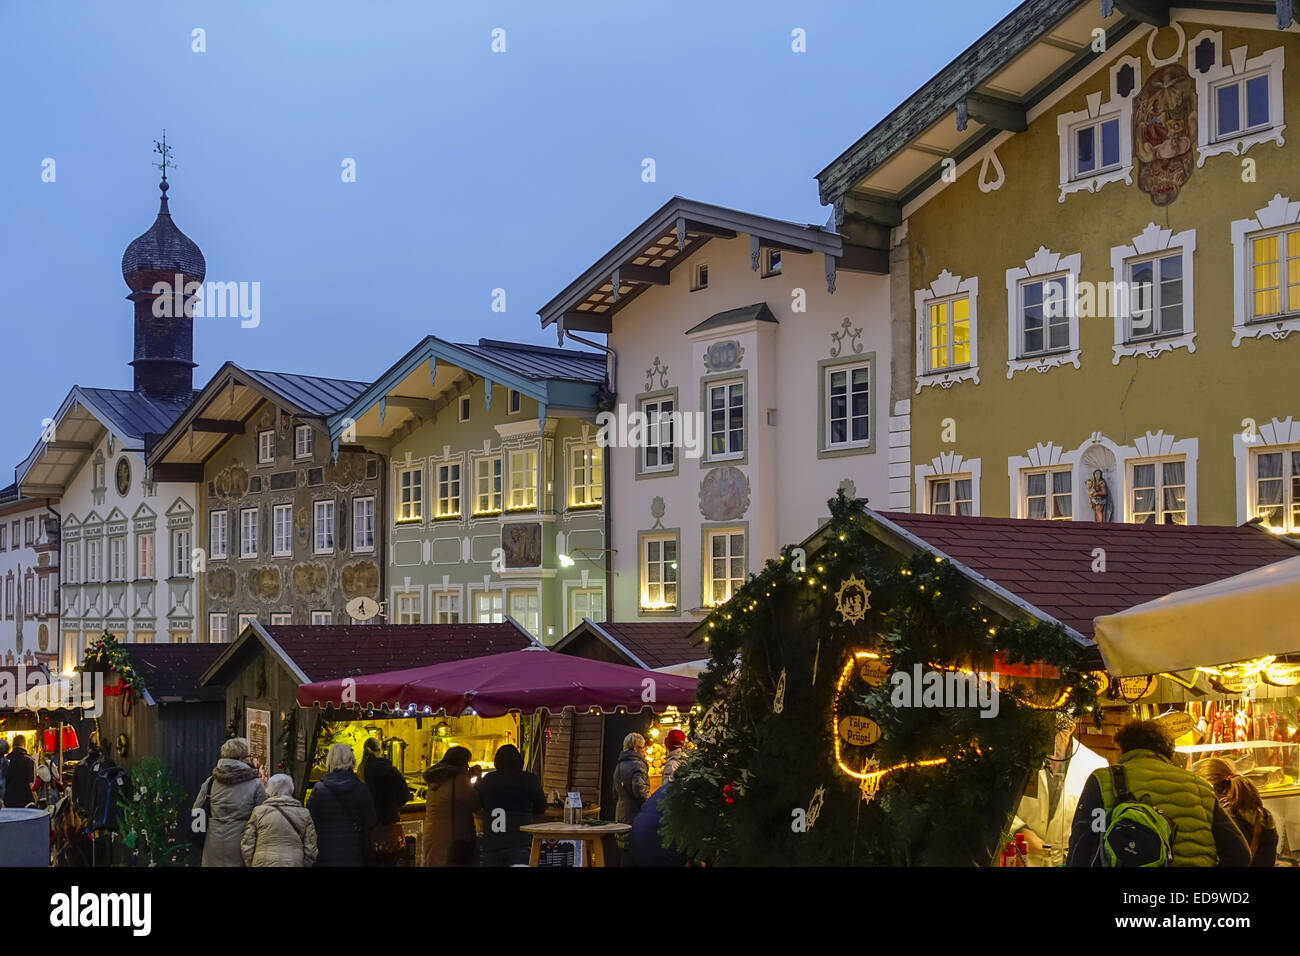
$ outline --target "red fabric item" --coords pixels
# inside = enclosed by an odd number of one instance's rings
[[[43,750],[47,753],[57,750],[57,745],[56,732],[51,729],[47,729],[42,732],[43,736]]]
[[[686,739],[684,732],[679,729],[673,729],[667,735],[665,739],[665,746],[666,750],[671,751],[684,746]]]
[[[510,652],[417,668],[305,684],[298,688],[297,701],[301,706],[321,705],[404,708],[414,707],[416,711],[457,716],[471,708],[482,717],[497,717],[515,711],[530,713],[544,707],[555,713],[571,706],[581,712],[596,706],[608,712],[622,706],[635,713],[648,706],[659,712],[671,705],[685,711],[695,703],[697,680],[537,649]]]

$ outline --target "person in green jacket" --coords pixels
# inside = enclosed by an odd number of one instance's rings
[[[1237,827],[1218,803],[1213,788],[1205,779],[1173,765],[1173,741],[1158,721],[1139,721],[1126,724],[1114,737],[1122,753],[1118,764],[1124,768],[1128,787],[1133,796],[1162,812],[1176,826],[1172,848],[1173,866],[1250,866],[1250,851]],[[1115,803],[1110,767],[1095,770],[1085,785],[1073,819],[1067,866],[1102,866],[1100,848],[1106,820]]]

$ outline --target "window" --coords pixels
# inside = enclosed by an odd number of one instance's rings
[[[437,481],[436,518],[461,517],[461,463],[450,463],[437,465]]]
[[[601,504],[603,497],[603,473],[601,448],[595,445],[574,447],[571,458],[571,476],[569,501],[570,507],[587,507]]]
[[[928,496],[929,506],[928,513],[936,515],[973,515],[973,483],[970,476],[946,476],[942,478],[931,478],[928,482]]]
[[[228,617],[227,613],[210,613],[209,618],[209,630],[208,634],[209,642],[223,644],[229,642]]]
[[[40,577],[39,592],[39,612],[41,616],[48,616],[51,612],[51,599],[50,580],[47,574]]]
[[[1180,253],[1130,263],[1128,269],[1128,288],[1130,299],[1128,339],[1168,336],[1181,333],[1184,327],[1183,310],[1184,295],[1183,274],[1183,257]]]
[[[470,420],[471,406],[471,399],[469,395],[459,397],[458,404],[458,421],[464,422]]]
[[[1186,462],[1182,459],[1139,463],[1132,463],[1130,467],[1131,506],[1131,519],[1133,523],[1150,524],[1187,524],[1186,487]]]
[[[422,605],[420,591],[399,593],[396,596],[397,613],[396,618],[396,624],[421,624],[422,612]]]
[[[101,541],[97,539],[87,540],[87,582],[101,583],[101,567],[100,563],[101,551]]]
[[[531,510],[536,508],[537,476],[537,450],[529,450],[510,451],[510,489],[508,510]]]
[[[443,624],[456,624],[461,622],[461,595],[459,591],[441,591],[433,593],[434,611],[434,623]]]
[[[275,612],[270,615],[270,622],[271,626],[288,626],[292,625],[292,612]]]
[[[977,355],[977,312],[978,278],[963,279],[944,268],[932,283],[914,292],[917,392],[924,386],[937,385],[947,388],[958,382],[969,380],[979,384],[979,373]],[[846,327],[845,332],[860,335],[862,330]]]
[[[15,600],[15,587],[13,575],[11,573],[6,579],[6,609],[5,613],[7,618],[14,618]]]
[[[1080,367],[1077,299],[1081,254],[1063,256],[1041,247],[1023,266],[1009,269],[1005,273],[1008,296],[1008,379],[1018,371],[1033,370],[1039,372],[1067,363]]]
[[[736,381],[709,385],[707,389],[709,414],[709,453],[711,458],[737,457],[744,453],[744,382]]]
[[[1039,354],[1068,348],[1070,337],[1070,317],[1066,300],[1066,284],[1063,276],[1049,279],[1024,282],[1019,286],[1020,318],[1019,341],[1020,355],[1025,356]]]
[[[191,573],[191,534],[189,528],[174,529],[171,536],[173,565],[172,566],[172,576],[178,578],[189,577]]]
[[[692,276],[691,291],[698,291],[708,288],[709,280],[709,267],[707,263],[699,263],[694,268]]]
[[[331,500],[314,501],[313,509],[314,525],[314,554],[328,554],[333,552],[335,535],[335,502]]]
[[[1114,323],[1113,363],[1117,365],[1122,357],[1138,355],[1153,358],[1178,348],[1195,349],[1194,301],[1192,295],[1196,230],[1176,232],[1159,227],[1153,221],[1127,245],[1112,247],[1111,254],[1115,293],[1112,302],[1101,301],[1103,284],[1098,285],[1097,315],[1105,307],[1113,307]]]
[[[1206,29],[1188,41],[1188,68],[1196,86],[1198,114],[1198,166],[1203,165],[1207,158],[1219,155],[1240,156],[1253,146],[1272,140],[1280,147],[1284,144],[1283,74],[1285,50],[1280,46],[1250,58],[1246,45],[1227,50],[1222,32]]]
[[[422,519],[422,486],[423,470],[421,466],[398,468],[398,481],[399,489],[396,521],[418,521]]]
[[[259,517],[257,508],[241,509],[240,516],[241,525],[240,538],[240,556],[243,558],[258,557],[258,541]]]
[[[1254,494],[1253,516],[1261,518],[1267,527],[1280,532],[1300,533],[1300,445],[1257,453],[1253,457],[1252,481]]]
[[[321,626],[332,625],[333,621],[332,611],[316,610],[311,611],[311,622],[312,626]]]
[[[26,518],[24,521],[24,526],[25,540],[29,546],[36,544],[37,540],[35,533],[35,520],[32,518]]]
[[[705,604],[718,605],[725,603],[743,586],[745,577],[745,533],[737,530],[706,531],[706,562],[704,588]]]
[[[12,535],[13,547],[16,551],[22,547],[21,521],[12,521]]]
[[[1300,311],[1300,228],[1291,228],[1269,234],[1249,237],[1251,293],[1251,319],[1255,321],[1265,320]]]
[[[258,433],[258,461],[262,464],[273,463],[275,459],[275,432],[272,430],[265,430]]]
[[[214,559],[226,559],[228,555],[228,513],[224,510],[212,512],[210,516],[210,557]]]
[[[1236,138],[1246,133],[1265,129],[1272,125],[1270,103],[1270,78],[1267,70],[1252,75],[1220,83],[1213,87],[1214,137],[1216,141]]]
[[[780,249],[764,249],[762,257],[762,266],[761,277],[768,277],[781,274],[782,268],[782,254]]]
[[[504,619],[504,596],[500,591],[492,592],[482,591],[476,593],[474,602],[475,618],[475,623],[502,623]]]
[[[675,537],[643,537],[643,552],[641,582],[641,608],[649,610],[675,610],[678,603],[678,542]]]
[[[0,524],[0,551],[3,551],[7,549],[7,532],[8,530],[7,525]]]
[[[846,448],[868,444],[870,440],[870,414],[869,407],[870,363],[826,367],[824,385],[825,430],[824,439],[826,448]]]
[[[510,616],[535,637],[540,637],[540,596],[536,590],[512,590],[509,596]]]
[[[109,539],[109,580],[114,581],[124,581],[126,576],[126,542],[124,537],[116,536]]]
[[[574,588],[569,593],[569,628],[571,629],[586,618],[598,623],[605,620],[604,594],[600,589],[586,588]]]
[[[475,514],[493,514],[502,511],[502,461],[500,457],[490,457],[476,460],[476,477]]]
[[[238,617],[238,633],[242,634],[247,627],[257,620],[257,614],[240,614]]]
[[[643,448],[642,470],[646,472],[669,471],[674,467],[674,448],[675,402],[671,397],[644,401],[640,408],[645,418],[645,438]]]
[[[292,504],[287,503],[273,505],[273,556],[290,556],[292,552],[293,520],[292,515]]]
[[[1032,471],[1024,474],[1025,499],[1023,513],[1025,517],[1038,519],[1069,520],[1073,517],[1072,473],[1068,468],[1058,470]]]
[[[971,352],[970,321],[970,296],[955,297],[929,304],[929,320],[927,326],[926,355],[926,372],[934,372],[951,368],[958,368],[969,364]]]
[[[520,392],[513,389],[508,389],[508,414],[513,415],[521,412],[522,402],[522,397]]]
[[[1085,191],[1093,194],[1109,183],[1123,181],[1131,185],[1133,180],[1133,109],[1137,91],[1142,88],[1142,60],[1134,56],[1119,58],[1110,68],[1109,99],[1103,102],[1103,91],[1088,94],[1086,107],[1081,110],[1061,113],[1056,117],[1059,146],[1059,202],[1063,203],[1070,194]]]
[[[24,593],[23,616],[28,618],[35,617],[37,609],[35,602],[35,582],[34,577],[29,571],[24,578]]]
[[[93,488],[100,489],[106,488],[106,464],[103,460],[94,461],[93,470]]]
[[[295,459],[309,458],[313,455],[314,441],[314,434],[311,425],[297,425],[295,429]]]
[[[375,544],[375,500],[373,496],[353,498],[352,549],[354,553],[365,552],[373,552]]]
[[[80,583],[80,565],[81,541],[71,540],[65,545],[66,565],[64,569],[66,583],[73,584]]]
[[[1097,173],[1117,169],[1121,164],[1120,137],[1120,118],[1116,117],[1087,122],[1073,127],[1071,131],[1071,156],[1072,180],[1093,176]]]

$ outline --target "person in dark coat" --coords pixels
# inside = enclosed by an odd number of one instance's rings
[[[404,849],[400,820],[402,809],[410,799],[411,791],[405,779],[390,761],[382,755],[382,747],[378,739],[368,737],[363,748],[363,758],[359,774],[369,790],[374,803],[377,818],[376,855],[378,866],[396,866]]]
[[[16,735],[13,739],[13,746],[8,756],[9,762],[5,780],[4,807],[9,808],[24,808],[34,803],[32,787],[35,781],[35,762],[25,749],[26,740],[24,735]]]
[[[480,798],[471,781],[469,772],[470,750],[461,746],[451,746],[442,759],[425,773],[425,780],[428,787],[423,835],[423,865],[427,867],[444,866],[472,866],[475,861],[475,830],[474,815],[480,807]]]
[[[660,805],[668,786],[660,786],[642,806],[633,823],[630,835],[629,862],[635,867],[684,867],[688,863],[684,857],[665,845],[664,838],[660,831],[661,813]]]
[[[637,733],[630,733],[623,739],[623,749],[616,764],[613,776],[613,787],[616,799],[615,822],[631,824],[650,794],[649,783],[649,767],[644,755],[646,744],[644,737]],[[624,833],[615,837],[616,856],[620,857],[620,863],[626,863],[625,855],[629,845],[628,835]]]
[[[307,805],[316,829],[318,853],[315,867],[368,866],[375,864],[373,837],[377,819],[374,801],[367,786],[354,773],[355,755],[350,744],[335,744],[328,751],[326,765],[327,772],[312,788]]]
[[[477,784],[483,812],[483,832],[481,840],[481,861],[483,866],[508,866],[528,863],[531,845],[531,835],[520,831],[520,827],[531,824],[544,812],[546,801],[540,780],[535,774],[525,772],[523,756],[515,746],[508,744],[499,748],[494,755],[494,771],[485,775]]]
[[[6,790],[6,781],[9,764],[8,755],[10,747],[7,740],[0,739],[0,808],[4,807],[4,798]]]

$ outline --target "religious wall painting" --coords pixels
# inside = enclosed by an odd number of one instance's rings
[[[1181,64],[1171,64],[1160,68],[1151,75],[1135,100],[1133,114],[1133,151],[1139,172],[1138,188],[1150,196],[1154,206],[1166,206],[1172,203],[1191,176],[1194,165],[1194,151],[1198,138],[1197,96],[1195,82]]]

